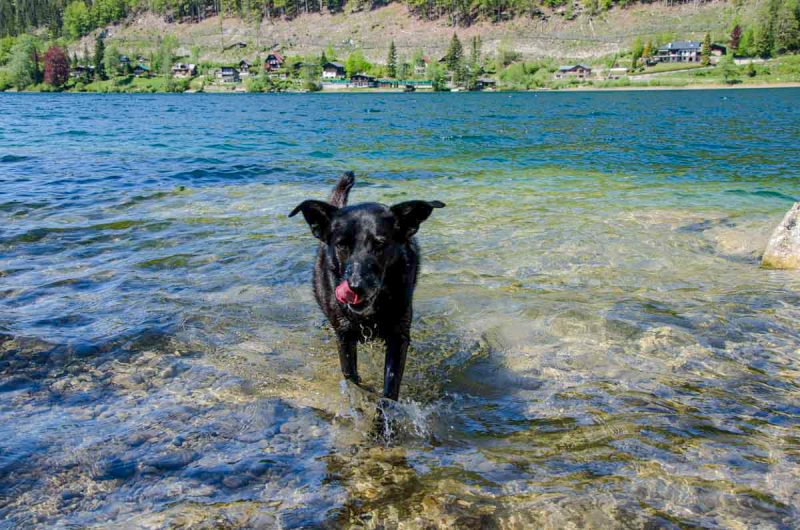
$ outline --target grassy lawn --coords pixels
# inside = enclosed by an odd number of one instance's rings
[[[654,73],[667,72],[678,70],[688,70],[700,68],[704,68],[704,66],[699,63],[659,63],[652,67],[648,67],[642,72],[638,72],[632,75],[641,75]]]
[[[71,82],[67,90],[106,93],[143,93],[166,92],[182,92],[188,88],[189,84],[188,80],[173,80],[163,77],[136,77],[132,76],[124,76],[106,80],[94,81],[89,83],[75,82]]]
[[[733,75],[729,78],[739,83],[751,84],[800,82],[800,55],[786,55],[761,64],[745,65],[734,65],[730,67]],[[712,69],[683,72],[677,72],[673,75],[666,75],[660,78],[662,81],[687,83],[692,84],[717,83],[725,83],[723,68],[718,66]]]

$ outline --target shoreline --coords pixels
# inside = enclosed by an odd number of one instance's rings
[[[781,82],[779,83],[759,83],[745,84],[743,83],[730,85],[721,83],[714,83],[690,85],[660,86],[633,86],[611,87],[573,87],[555,90],[549,89],[530,90],[536,92],[584,92],[607,91],[647,91],[670,90],[714,90],[757,89],[780,88],[800,88],[800,82]]]
[[[103,95],[143,95],[166,94],[178,95],[183,94],[192,95],[196,94],[229,95],[253,95],[257,94],[266,95],[289,94],[297,95],[320,94],[434,94],[456,93],[463,94],[488,93],[527,93],[605,92],[644,91],[707,90],[742,90],[788,88],[800,88],[800,82],[782,82],[780,83],[761,83],[729,85],[720,83],[711,83],[691,85],[637,86],[602,87],[580,86],[556,89],[546,88],[519,90],[452,91],[419,90],[411,93],[393,89],[355,89],[325,90],[312,92],[308,91],[250,92],[242,90],[206,91],[198,92],[189,90],[184,92],[108,92],[86,91],[23,91],[11,90],[0,92],[0,94],[80,94]]]

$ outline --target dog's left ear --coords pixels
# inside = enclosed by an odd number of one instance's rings
[[[446,205],[440,201],[429,201],[413,200],[397,204],[391,207],[391,210],[397,219],[401,236],[407,239],[411,238],[418,230],[421,223],[427,219],[431,214],[434,208],[442,208]]]
[[[295,216],[298,212],[302,213],[312,232],[315,237],[323,241],[327,240],[331,221],[333,214],[339,209],[334,206],[326,202],[315,200],[306,200],[293,209],[289,217]]]

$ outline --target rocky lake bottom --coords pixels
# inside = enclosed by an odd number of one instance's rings
[[[771,232],[800,194],[796,150],[800,138],[800,89],[699,92],[283,95],[0,95],[0,527],[204,528],[432,527],[487,528],[794,528],[800,516],[800,273],[761,268],[760,258]],[[442,200],[448,204],[423,225],[418,238],[424,254],[401,402],[387,409],[395,427],[391,444],[375,438],[370,431],[373,402],[341,382],[335,342],[311,294],[310,277],[316,246],[304,222],[286,215],[304,198],[325,198],[341,170],[358,174],[351,201]],[[368,383],[379,387],[383,360],[380,344],[360,348],[359,364]]]

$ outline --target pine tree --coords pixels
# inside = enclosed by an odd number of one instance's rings
[[[773,26],[774,36],[774,50],[775,54],[781,54],[792,51],[796,51],[800,46],[800,27],[798,23],[798,15],[800,11],[795,12],[796,7],[792,5],[788,2],[784,1],[777,7]]]
[[[775,47],[775,27],[781,0],[769,0],[765,6],[760,11],[758,17],[760,21],[754,37],[753,49],[754,53],[763,58],[767,58],[772,55]]]
[[[723,81],[727,84],[735,84],[740,82],[739,77],[739,71],[733,60],[732,55],[727,55],[721,59],[718,65],[722,73]]]
[[[702,46],[701,57],[701,63],[703,66],[707,66],[710,64],[711,44],[711,39],[710,34],[706,33]]]
[[[461,43],[456,34],[454,32],[446,57],[446,61],[448,68],[451,72],[457,71],[460,67],[463,56],[463,48]]]
[[[476,36],[472,38],[471,58],[471,62],[474,66],[480,63],[482,42],[480,36]]]
[[[94,66],[95,70],[95,79],[105,79],[104,57],[105,51],[105,44],[102,35],[98,35],[95,41]]]
[[[754,33],[752,28],[749,28],[743,32],[741,39],[737,48],[738,54],[742,56],[749,57],[753,54],[754,42]]]
[[[387,60],[387,75],[391,78],[395,78],[397,73],[397,56],[396,47],[394,41],[392,40],[389,48]]]

